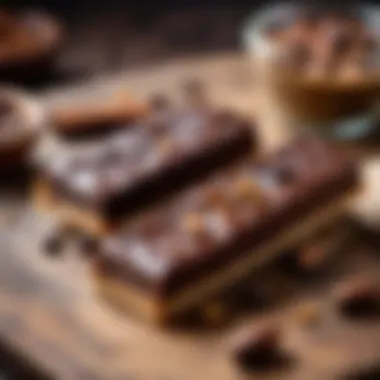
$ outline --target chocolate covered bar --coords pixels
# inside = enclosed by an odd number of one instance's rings
[[[183,185],[200,177],[250,152],[255,139],[249,122],[228,112],[202,109],[190,109],[188,110],[164,110],[156,113],[137,126],[125,131],[119,132],[104,141],[97,147],[78,156],[72,155],[65,160],[60,157],[47,163],[42,170],[42,177],[37,190],[39,204],[53,208],[66,220],[83,228],[89,232],[101,233],[118,224],[119,220],[147,203],[171,192]]]
[[[207,297],[227,287],[250,272],[254,268],[291,246],[325,224],[342,215],[348,198],[356,187],[357,181],[356,169],[347,153],[331,147],[320,141],[298,140],[269,157],[256,162],[248,160],[193,187],[177,198],[159,208],[144,214],[120,231],[106,239],[96,263],[96,278],[100,291],[107,297],[149,319],[162,322],[200,303]]]

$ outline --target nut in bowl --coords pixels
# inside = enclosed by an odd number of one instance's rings
[[[361,138],[372,132],[378,123],[376,112],[380,91],[380,6],[349,3],[343,7],[329,6],[314,6],[298,3],[286,3],[272,6],[253,16],[244,27],[243,36],[245,47],[252,58],[259,84],[275,106],[290,121],[322,136],[343,139]]]

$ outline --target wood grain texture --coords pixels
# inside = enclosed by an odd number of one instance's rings
[[[2,220],[0,267],[0,336],[29,357],[40,367],[58,379],[71,380],[140,380],[165,380],[192,379],[243,380],[249,378],[231,360],[227,343],[233,331],[246,322],[264,319],[277,319],[286,331],[286,344],[295,357],[294,365],[282,371],[254,377],[258,379],[301,380],[334,379],[350,367],[371,363],[380,360],[380,323],[354,324],[339,318],[326,294],[337,279],[361,271],[379,276],[380,272],[378,249],[357,239],[354,244],[348,244],[338,265],[326,280],[304,284],[285,278],[287,286],[277,285],[278,289],[293,289],[273,311],[262,314],[251,314],[233,319],[233,323],[221,329],[204,331],[175,330],[164,331],[120,315],[97,297],[92,286],[88,263],[76,257],[74,248],[68,246],[66,255],[61,258],[47,258],[41,247],[43,236],[54,224],[54,220],[35,213],[25,192],[19,194],[12,192],[2,194],[1,210]],[[178,62],[158,68],[140,70],[114,78],[107,78],[98,84],[84,85],[79,92],[102,86],[114,88],[118,86],[126,87],[142,97],[163,89],[177,100],[178,83],[189,77],[198,77],[209,87],[210,96],[215,103],[227,105],[259,118],[264,150],[270,149],[291,137],[293,132],[285,126],[284,120],[262,104],[266,103],[245,80],[250,67],[238,56],[225,56],[216,58]],[[306,299],[321,302],[322,321],[315,330],[304,329],[296,318],[298,305]],[[70,95],[70,88],[64,93],[46,94],[41,99],[51,106],[62,96]],[[377,158],[366,144],[357,150],[363,154],[363,166],[367,161],[367,157]],[[352,209],[366,214],[364,205],[358,200]],[[278,282],[280,277],[275,273],[264,280]]]

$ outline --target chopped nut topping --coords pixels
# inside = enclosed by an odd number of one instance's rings
[[[163,138],[159,140],[157,144],[157,148],[160,154],[165,155],[169,154],[175,150],[176,146],[176,144],[174,140],[169,138]]]
[[[261,191],[257,185],[248,177],[242,177],[234,186],[235,194],[240,198],[248,200],[258,200],[262,198],[262,194]]]
[[[221,206],[224,202],[225,204],[225,199],[224,195],[221,190],[222,189],[215,188],[213,188],[209,190],[207,194],[207,201],[208,205],[215,206]]]
[[[320,319],[321,315],[321,311],[319,305],[316,303],[305,303],[307,304],[300,305],[296,310],[296,317],[297,319],[302,325],[307,326],[315,325]]]
[[[204,232],[205,230],[205,224],[203,216],[199,214],[195,213],[191,213],[186,215],[183,221],[184,228],[188,231],[195,234],[199,234]]]

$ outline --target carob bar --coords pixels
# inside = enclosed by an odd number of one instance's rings
[[[56,199],[75,208],[102,220],[106,225],[108,221],[115,221],[149,201],[167,193],[213,170],[249,153],[255,140],[249,122],[226,111],[216,111],[207,109],[190,109],[188,110],[167,110],[159,111],[131,129],[116,133],[102,142],[98,147],[78,156],[69,156],[65,161],[58,157],[47,164],[42,175],[42,181]]]
[[[297,242],[325,223],[342,214],[348,197],[356,187],[357,178],[355,165],[347,154],[320,141],[303,139],[294,142],[259,162],[250,160],[210,178],[207,182],[197,185],[166,205],[142,215],[124,229],[106,239],[96,265],[100,288],[105,294],[117,299],[131,308],[154,319],[164,319],[195,304],[203,298],[239,279],[254,267]]]

